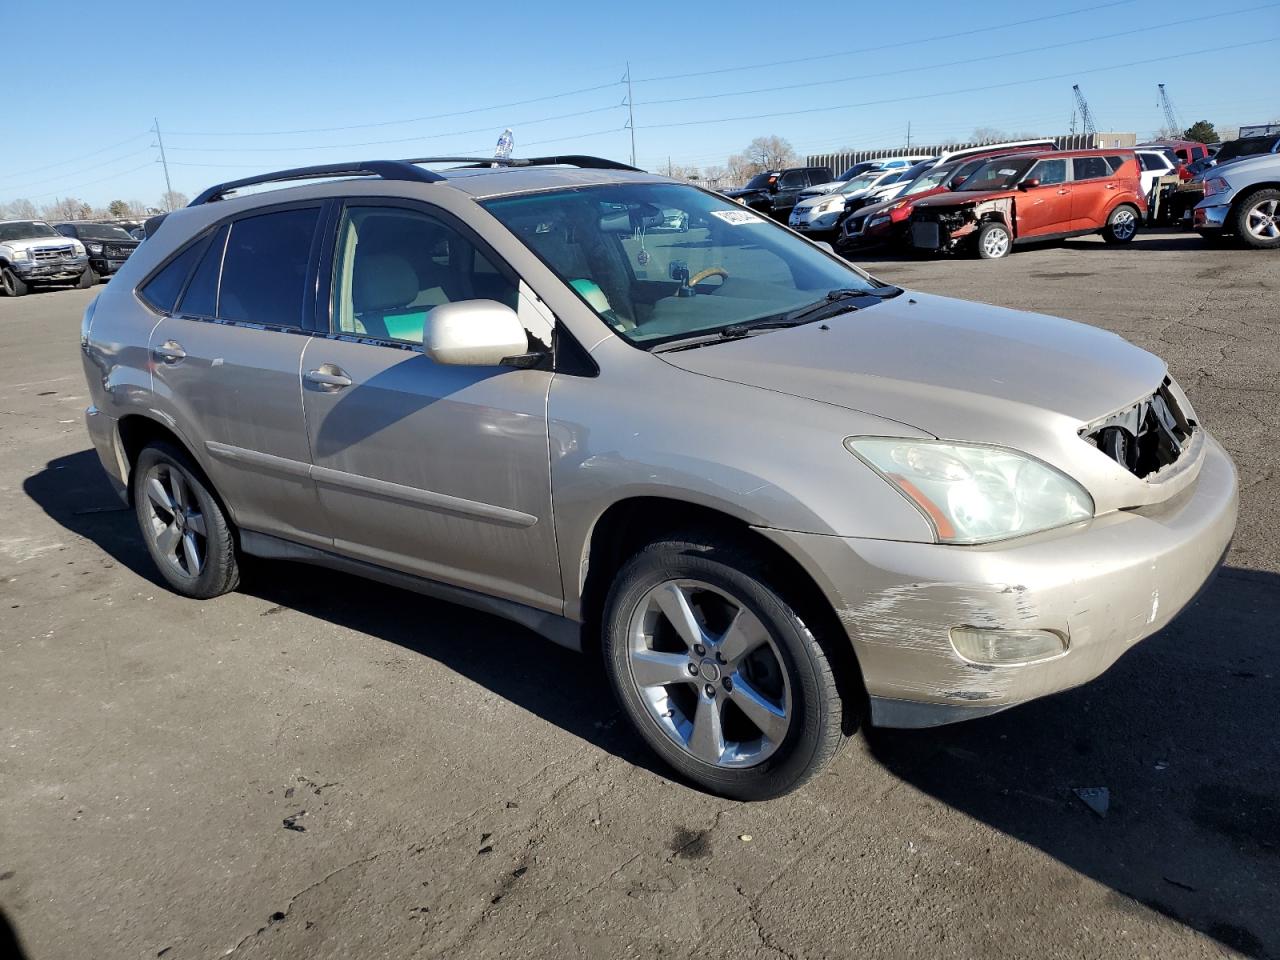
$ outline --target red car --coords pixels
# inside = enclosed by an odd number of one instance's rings
[[[951,192],[916,201],[910,222],[911,244],[919,250],[947,251],[968,248],[985,260],[1007,256],[1016,244],[1099,232],[1109,244],[1131,242],[1148,207],[1140,185],[1140,168],[1133,150],[1111,150],[1061,151],[1007,156],[988,161]]]
[[[1139,145],[1145,147],[1156,147],[1163,148],[1171,152],[1176,158],[1176,170],[1180,180],[1185,181],[1192,179],[1193,174],[1186,168],[1192,163],[1210,156],[1209,148],[1201,142],[1177,139],[1162,139]]]
[[[1054,148],[1051,140],[1037,143],[992,144],[990,149],[976,151],[971,148],[961,151],[951,160],[945,160],[915,179],[900,193],[886,201],[860,209],[845,220],[835,244],[837,250],[843,254],[855,248],[885,243],[896,244],[906,242],[909,221],[915,202],[934,195],[956,189],[965,179],[991,159],[1011,154],[1048,151]]]

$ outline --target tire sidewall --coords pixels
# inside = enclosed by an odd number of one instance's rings
[[[990,222],[980,227],[975,239],[975,247],[977,255],[980,259],[1004,259],[1012,253],[1012,235],[1008,228],[1002,223]],[[1000,229],[1005,234],[1007,241],[1004,252],[998,256],[992,256],[986,253],[984,246],[985,235]]]
[[[224,593],[237,579],[233,542],[221,506],[213,496],[204,475],[185,454],[166,444],[157,443],[145,447],[138,456],[131,475],[132,494],[138,527],[148,553],[164,581],[176,592],[194,598],[207,599]],[[158,552],[148,527],[150,520],[144,481],[153,467],[160,464],[181,470],[198,504],[206,525],[204,565],[199,576],[189,577],[177,571]]]
[[[1127,204],[1121,204],[1111,211],[1106,224],[1104,238],[1113,243],[1122,244],[1132,242],[1136,237],[1140,223],[1140,214],[1135,208]],[[1115,232],[1115,225],[1117,218],[1123,211],[1131,214],[1133,218],[1133,230],[1128,237],[1120,237]]]
[[[1266,241],[1260,240],[1252,235],[1248,230],[1248,222],[1247,218],[1249,211],[1259,204],[1269,199],[1280,199],[1280,190],[1270,189],[1263,189],[1250,194],[1244,198],[1233,217],[1236,235],[1242,243],[1254,249],[1274,249],[1280,246],[1280,239]]]
[[[721,795],[743,800],[767,799],[785,793],[808,778],[821,749],[825,724],[840,724],[841,716],[831,714],[829,692],[823,690],[821,665],[813,659],[821,654],[811,633],[787,603],[754,575],[713,558],[714,551],[693,545],[664,543],[645,549],[622,568],[607,598],[603,625],[602,650],[607,673],[617,701],[648,745],[679,774]],[[648,591],[663,582],[675,579],[701,580],[727,592],[759,618],[770,631],[791,687],[792,724],[782,744],[765,760],[755,766],[739,769],[715,767],[691,756],[672,741],[655,723],[631,678],[628,629],[634,608]]]

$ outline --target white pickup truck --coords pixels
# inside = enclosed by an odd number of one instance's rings
[[[50,283],[73,283],[82,288],[90,287],[95,279],[88,269],[88,258],[85,247],[79,240],[63,236],[47,223],[40,220],[0,220],[0,294],[13,297],[25,295],[32,285]]]

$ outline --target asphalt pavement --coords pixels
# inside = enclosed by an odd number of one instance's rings
[[[981,720],[929,731],[859,733],[822,778],[793,796],[762,804],[730,803],[675,783],[627,731],[596,665],[504,621],[339,574],[285,563],[253,563],[242,591],[207,603],[182,599],[159,585],[128,513],[111,494],[81,425],[87,395],[77,349],[80,316],[92,292],[60,289],[0,303],[0,731],[0,955],[52,958],[492,958],[1145,957],[1280,956],[1280,474],[1280,259],[1273,253],[1205,247],[1188,234],[1153,233],[1120,250],[1090,239],[1024,251],[997,262],[868,256],[863,262],[882,279],[924,290],[1064,316],[1108,328],[1165,357],[1205,423],[1235,458],[1242,480],[1241,524],[1223,572],[1197,603],[1091,685]]]

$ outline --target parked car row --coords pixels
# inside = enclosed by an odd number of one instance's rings
[[[73,284],[81,288],[89,288],[118,271],[141,242],[119,225],[75,220],[54,225],[41,220],[0,220],[0,295],[13,297],[25,295],[34,286]]]

